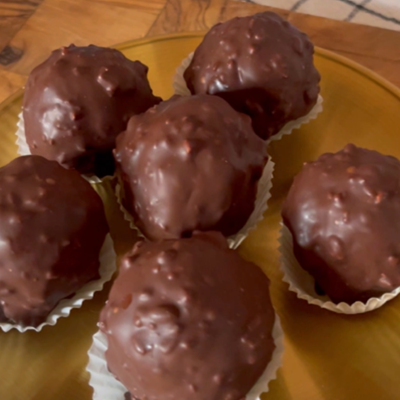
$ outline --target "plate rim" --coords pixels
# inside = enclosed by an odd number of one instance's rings
[[[400,87],[398,87],[381,75],[373,71],[367,67],[349,58],[327,49],[316,46],[314,48],[316,55],[345,66],[346,67],[372,81],[393,95],[400,101]],[[188,38],[202,38],[208,31],[188,31],[186,32],[182,32],[172,33],[130,40],[126,41],[110,46],[121,51],[125,50],[129,48],[136,47],[156,42]],[[22,87],[8,97],[0,103],[0,113],[9,105],[19,97],[23,95],[24,87],[23,85]]]

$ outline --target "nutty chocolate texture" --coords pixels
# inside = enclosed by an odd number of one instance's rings
[[[108,230],[102,201],[90,184],[75,171],[67,170],[54,161],[50,161],[40,156],[24,156],[16,159],[0,169],[0,321],[30,326],[36,326],[43,322],[59,301],[72,295],[86,283],[99,277],[99,253]]]
[[[106,334],[108,341],[106,358],[109,370],[125,385],[135,399],[161,400],[219,400],[223,399],[242,400],[254,385],[269,363],[275,346],[272,335],[275,316],[269,293],[269,280],[259,267],[242,259],[237,252],[229,249],[225,238],[218,232],[195,233],[191,238],[153,242],[139,242],[122,260],[119,274],[114,283],[100,318],[100,329]]]
[[[94,46],[80,47],[71,45],[53,51],[49,58],[31,72],[25,90],[23,105],[23,112],[26,139],[32,154],[40,155],[51,160],[57,161],[66,168],[73,168],[84,174],[94,174],[100,176],[113,174],[114,166],[112,150],[115,146],[116,136],[124,130],[130,117],[143,112],[162,100],[153,95],[147,77],[148,67],[137,61],[130,61],[118,50]]]
[[[224,23],[220,23],[211,28],[195,51],[192,61],[184,73],[184,77],[191,93],[196,94],[206,93],[222,97],[235,109],[252,117],[253,128],[260,137],[267,139],[279,132],[286,123],[308,114],[316,103],[318,98],[320,76],[313,63],[313,46],[307,35],[300,31],[280,16],[272,12],[265,12],[246,17],[236,17]]]
[[[313,162],[306,163],[295,179],[283,206],[282,216],[285,224],[290,230],[294,239],[294,253],[301,266],[314,277],[319,287],[336,303],[345,302],[350,304],[358,300],[364,302],[373,297],[379,296],[400,286],[400,162],[395,158],[349,144],[342,150],[335,154],[329,153],[323,155]]]
[[[148,239],[153,240],[171,238],[187,237],[195,230],[217,230],[228,236],[238,232],[244,225],[253,211],[254,207],[258,183],[267,160],[266,144],[252,131],[250,118],[237,112],[226,102],[216,96],[199,95],[185,97],[175,96],[142,114],[131,118],[126,131],[117,138],[117,145],[114,153],[118,173],[124,188],[124,206],[133,215],[137,225]]]

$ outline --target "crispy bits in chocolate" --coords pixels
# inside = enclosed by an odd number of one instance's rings
[[[108,230],[107,224],[101,199],[87,181],[80,176],[78,172],[64,169],[58,163],[39,156],[23,156],[0,168],[0,321],[20,324],[26,326],[36,326],[45,321],[46,317],[61,300],[72,295],[86,283],[99,277],[99,254]]]
[[[265,12],[246,17],[237,17],[226,22],[217,24],[208,32],[195,52],[192,60],[184,75],[189,90],[194,94],[204,93],[217,95],[225,99],[237,110],[251,116],[254,130],[260,137],[267,139],[277,133],[288,122],[308,114],[316,103],[318,98],[320,76],[313,63],[313,46],[307,36],[277,14],[270,12]]]
[[[175,96],[142,114],[131,118],[126,131],[117,138],[117,146],[114,153],[118,172],[124,187],[124,206],[134,217],[137,225],[146,236],[152,240],[190,236],[194,230],[217,230],[228,236],[238,232],[247,221],[254,208],[258,182],[267,159],[266,144],[254,134],[248,117],[235,111],[223,100],[214,96],[199,95],[187,97]]]
[[[254,385],[269,364],[275,345],[271,336],[275,317],[269,294],[269,281],[263,272],[255,265],[242,259],[235,251],[228,249],[225,238],[218,232],[194,233],[191,238],[158,242],[140,242],[122,259],[120,272],[111,290],[108,301],[101,314],[100,327],[109,340],[106,358],[109,370],[121,381],[136,399],[169,400],[219,400],[223,399],[242,400]]]
[[[80,47],[71,45],[54,51],[46,61],[38,66],[31,72],[25,90],[23,105],[23,112],[26,139],[32,154],[36,154],[58,162],[65,167],[75,169],[84,174],[94,174],[101,176],[113,173],[114,165],[112,155],[116,136],[124,130],[130,117],[143,112],[162,100],[153,95],[147,77],[148,67],[137,61],[130,61],[118,50],[94,46]]]
[[[292,233],[294,240],[294,253],[301,266],[314,277],[319,287],[336,303],[345,302],[350,304],[358,300],[366,302],[369,298],[379,296],[400,286],[400,162],[395,158],[349,144],[342,150],[334,154],[328,153],[321,156],[314,162],[306,163],[300,173],[296,176],[283,207],[282,215],[285,223]]]

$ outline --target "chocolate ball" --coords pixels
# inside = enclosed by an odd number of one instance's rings
[[[271,336],[275,317],[269,294],[269,280],[257,266],[242,259],[235,251],[228,249],[226,241],[219,232],[196,233],[190,238],[157,242],[140,242],[122,260],[119,274],[111,290],[108,301],[101,314],[100,327],[109,340],[106,358],[109,370],[125,385],[135,399],[168,400],[219,400],[223,399],[238,400],[244,399],[266,368],[271,359],[275,345]]]
[[[183,97],[176,96],[141,115],[131,118],[126,131],[118,137],[115,155],[117,170],[123,183],[125,195],[124,204],[127,210],[133,215],[137,225],[147,238],[154,240],[189,236],[195,230],[217,230],[228,236],[238,232],[244,225],[253,211],[258,183],[267,159],[266,144],[253,133],[249,117],[238,113],[223,100],[215,96],[199,95]]]
[[[36,326],[43,322],[59,301],[72,295],[86,283],[99,277],[99,253],[108,230],[102,202],[100,198],[87,181],[82,178],[78,172],[64,169],[56,162],[47,160],[39,156],[23,156],[0,168],[0,321],[30,326]]]
[[[195,51],[193,58],[184,75],[188,88],[193,94],[206,93],[220,96],[230,103],[237,111],[245,113],[251,117],[255,132],[263,139],[267,139],[279,132],[284,125],[309,113],[318,100],[320,75],[313,64],[313,46],[308,37],[280,16],[272,12],[265,12],[246,17],[237,17],[226,22],[215,25],[205,36],[202,42]]]
[[[395,158],[349,144],[342,150],[334,154],[328,153],[321,156],[314,162],[306,163],[295,179],[283,206],[282,216],[285,224],[290,230],[294,239],[294,253],[301,266],[314,277],[319,287],[336,303],[342,302],[351,303],[359,300],[364,302],[373,297],[379,296],[400,286],[400,162]]]
[[[46,61],[38,66],[31,72],[25,90],[23,105],[23,112],[26,139],[32,154],[36,154],[58,162],[66,168],[73,168],[84,174],[95,174],[99,176],[113,174],[114,165],[112,155],[116,136],[124,130],[130,117],[143,112],[162,100],[153,95],[147,77],[148,68],[138,61],[130,61],[118,50],[94,46],[80,47],[71,45],[54,51]]]

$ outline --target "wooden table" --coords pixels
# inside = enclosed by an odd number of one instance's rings
[[[270,8],[253,4],[229,0],[0,0],[0,103],[23,85],[31,69],[46,58],[53,49],[72,43],[79,45],[96,44],[102,46],[109,46],[133,39],[183,31],[205,31],[217,22],[262,11]],[[310,35],[313,42],[317,45],[334,51],[365,65],[400,86],[400,32],[386,30],[290,12],[284,10],[274,9]]]

